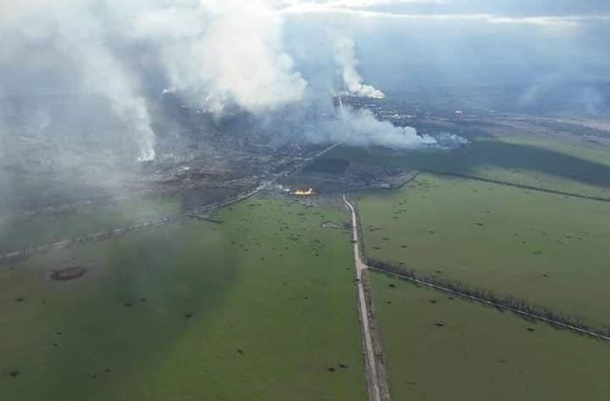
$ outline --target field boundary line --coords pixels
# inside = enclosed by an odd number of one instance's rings
[[[601,202],[610,203],[610,198],[595,196],[584,195],[575,193],[556,190],[522,184],[521,184],[490,178],[480,177],[464,174],[431,170],[421,170],[421,172],[441,176],[460,178],[464,179],[489,183],[516,188],[529,190],[551,194],[565,196],[587,200],[597,201]]]
[[[17,250],[0,253],[0,264],[8,264],[24,260],[32,256],[85,243],[117,237],[133,231],[169,224],[185,218],[190,218],[194,215],[201,213],[206,213],[232,205],[253,197],[279,180],[302,169],[314,160],[326,154],[342,144],[342,140],[305,159],[296,165],[288,168],[283,172],[273,175],[271,179],[263,181],[255,188],[237,195],[229,199],[217,202],[181,213],[159,217],[154,217],[127,225],[113,227],[97,232],[83,234],[75,237],[59,239],[53,242],[27,246]]]
[[[367,269],[394,276],[418,284],[422,285],[501,310],[511,312],[522,317],[547,323],[555,327],[564,329],[602,341],[610,341],[610,332],[602,328],[598,330],[580,322],[568,321],[576,317],[565,316],[565,320],[554,319],[551,315],[562,317],[557,314],[543,308],[536,310],[525,310],[518,307],[502,303],[504,301],[519,305],[527,306],[527,302],[521,299],[504,297],[493,300],[482,296],[485,290],[469,288],[460,283],[445,282],[419,274],[412,270],[407,272],[401,267],[392,266],[388,263],[372,260],[366,257],[364,239],[357,208],[350,203],[353,209],[354,220],[357,225],[354,229],[354,235],[357,235],[355,246],[362,257],[363,262]],[[472,294],[476,291],[480,295]],[[550,315],[545,317],[542,313]],[[346,194],[343,198],[347,201]],[[490,294],[489,290],[485,291]]]
[[[104,230],[78,236],[40,245],[25,247],[20,250],[7,252],[0,255],[0,264],[6,264],[24,260],[31,256],[90,242],[103,240],[118,237],[127,233],[144,229],[161,226],[175,222],[182,219],[189,218],[194,214],[201,213],[205,213],[225,207],[241,201],[251,197],[258,193],[262,189],[257,186],[257,189],[222,202],[209,205],[182,213],[148,219],[133,224],[115,227]]]
[[[441,284],[432,282],[435,280],[423,276],[419,278],[415,277],[408,273],[395,271],[382,268],[369,264],[369,269],[389,276],[394,276],[401,279],[447,293],[502,310],[511,312],[520,316],[544,322],[556,327],[561,328],[597,339],[606,341],[610,341],[610,336],[591,329],[582,328],[571,324],[545,317],[539,314],[529,312],[513,307],[509,306],[474,295],[453,289]]]

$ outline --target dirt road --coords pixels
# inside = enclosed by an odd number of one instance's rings
[[[377,363],[370,318],[371,314],[364,287],[363,272],[368,268],[361,257],[359,245],[358,224],[355,209],[344,193],[343,200],[351,214],[352,222],[352,239],[357,281],[358,293],[358,302],[363,340],[365,359],[365,364],[368,388],[371,401],[383,401],[380,380]]]

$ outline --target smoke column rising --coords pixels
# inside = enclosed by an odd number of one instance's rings
[[[380,99],[385,98],[385,94],[372,86],[364,84],[362,76],[357,72],[357,61],[355,51],[355,43],[351,38],[342,34],[334,33],[333,35],[334,47],[336,52],[335,59],[342,69],[342,76],[344,83],[347,88],[348,93],[356,96]]]
[[[161,2],[149,1],[141,3],[139,7],[120,6],[133,22],[135,27],[134,39],[153,43],[158,53],[158,63],[166,75],[172,90],[186,96],[193,105],[221,115],[227,108],[234,106],[255,114],[265,113],[302,99],[307,83],[295,69],[292,58],[282,50],[282,17],[264,0],[203,0],[198,2],[176,2],[167,7]]]
[[[65,93],[73,91],[79,93],[94,93],[104,96],[109,102],[116,116],[132,134],[138,150],[136,157],[142,161],[154,159],[155,136],[150,126],[150,119],[145,100],[138,92],[139,83],[127,69],[124,60],[120,60],[108,44],[109,33],[102,17],[95,12],[95,2],[58,0],[53,2],[4,0],[0,24],[1,47],[5,50],[0,53],[0,70],[7,70],[17,77],[17,82],[4,82],[0,77],[0,95],[4,86],[10,86],[9,95],[41,95],[48,91],[52,93]],[[49,71],[64,77],[65,83],[47,79],[42,92],[28,81],[28,75],[14,73],[24,66],[31,68],[33,76],[43,76]]]
[[[317,142],[344,137],[347,131],[350,143],[360,146],[377,145],[400,148],[430,145],[434,138],[419,136],[413,128],[401,128],[378,120],[367,110],[344,110],[338,119],[330,101],[332,94],[346,93],[355,96],[384,99],[383,92],[365,83],[359,72],[354,40],[342,33],[332,33],[330,42],[311,43],[305,57],[318,61],[316,65],[333,65],[334,70],[314,68],[303,74],[299,64],[285,49],[306,49],[308,38],[302,36],[293,38],[289,46],[284,42],[283,15],[270,0],[185,0],[169,2],[162,0],[79,0],[33,1],[3,0],[0,18],[0,71],[17,78],[16,83],[0,78],[0,96],[7,87],[12,91],[37,94],[37,90],[21,72],[21,65],[33,66],[33,74],[42,76],[50,70],[65,78],[61,81],[41,78],[43,85],[60,94],[68,84],[73,92],[101,94],[109,103],[112,111],[138,149],[134,157],[143,162],[155,158],[155,134],[152,128],[147,96],[142,89],[149,85],[144,79],[154,70],[154,79],[191,107],[221,115],[233,111],[244,111],[267,121],[274,120],[271,116],[307,108],[326,109],[317,126],[303,134],[303,121],[296,122],[288,131]],[[311,86],[310,82],[329,82],[331,87]],[[333,73],[341,76],[340,87],[335,87]]]

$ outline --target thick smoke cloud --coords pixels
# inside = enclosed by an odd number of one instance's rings
[[[177,2],[168,6],[146,2],[141,3],[137,8],[129,7],[128,12],[135,25],[135,38],[153,43],[158,51],[159,61],[169,80],[171,90],[188,95],[192,101],[205,110],[221,113],[228,106],[236,106],[253,113],[261,113],[273,110],[286,104],[300,101],[308,83],[295,71],[291,57],[282,51],[281,18],[264,0],[253,0],[246,2],[238,0],[206,0],[198,2]]]
[[[94,93],[105,99],[127,138],[135,146],[134,157],[141,161],[155,159],[155,134],[151,125],[150,90],[160,85],[192,107],[222,116],[233,111],[248,112],[267,124],[288,113],[312,116],[305,109],[317,109],[316,126],[304,131],[297,117],[287,131],[315,141],[330,140],[349,132],[348,139],[352,144],[409,147],[428,143],[433,139],[419,137],[413,129],[398,128],[378,121],[369,112],[347,111],[338,119],[331,102],[331,96],[342,93],[373,98],[384,98],[383,92],[365,83],[357,69],[356,44],[345,34],[331,33],[330,39],[307,45],[303,37],[291,38],[292,43],[286,43],[283,16],[270,0],[182,0],[169,2],[164,0],[87,0],[25,1],[9,0],[3,2],[0,18],[0,73],[0,95],[39,95],[43,93]],[[332,65],[331,72],[326,68],[302,69],[298,59],[288,53],[307,47],[314,50],[306,54],[316,65]],[[337,134],[329,137],[325,128],[332,127]],[[341,76],[337,80],[327,74]],[[53,120],[53,112],[46,112]]]
[[[374,145],[397,149],[408,149],[438,145],[437,140],[429,135],[419,135],[415,129],[411,127],[397,127],[386,121],[378,121],[370,110],[362,109],[360,110],[345,110],[340,119],[329,121],[322,125],[322,130],[327,136],[327,140],[338,142],[339,141],[352,146],[363,147]]]

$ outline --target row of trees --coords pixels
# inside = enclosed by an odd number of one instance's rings
[[[541,320],[551,324],[560,329],[566,329],[601,340],[610,340],[610,329],[606,327],[595,327],[588,324],[578,317],[570,316],[538,306],[530,304],[528,301],[508,295],[499,295],[490,290],[473,287],[458,282],[450,281],[446,279],[422,274],[411,268],[396,265],[378,260],[368,259],[367,264],[371,269],[388,274],[419,284],[425,285],[474,301],[486,304],[502,311],[510,311],[516,313],[524,318],[532,320]]]

